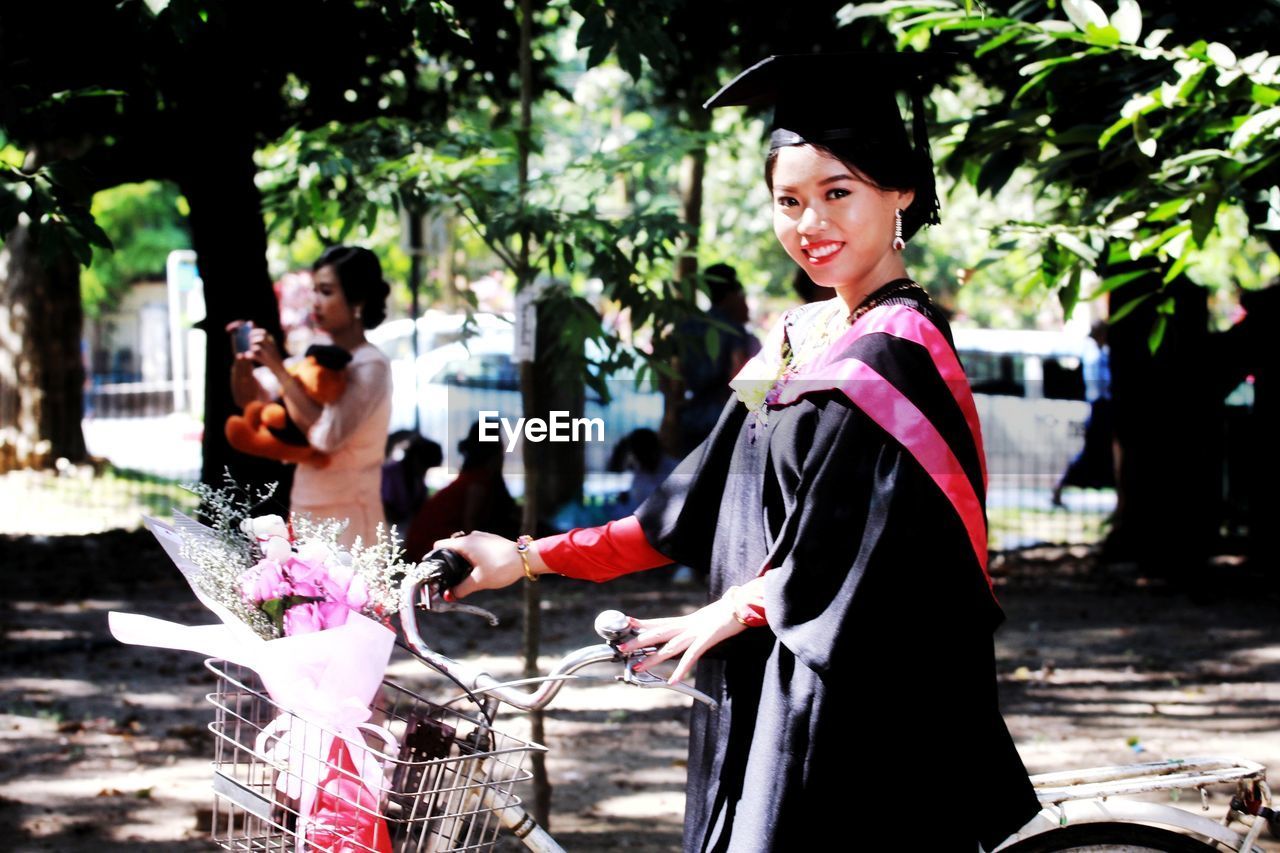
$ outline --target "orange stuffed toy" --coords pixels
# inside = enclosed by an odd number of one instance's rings
[[[291,418],[282,402],[251,401],[244,409],[243,414],[229,417],[225,427],[226,438],[233,448],[247,454],[273,459],[288,463],[306,463],[323,469],[329,462],[328,455],[309,446],[306,435]],[[303,360],[287,369],[300,381],[309,398],[322,405],[334,403],[340,398],[346,386],[345,368],[352,358],[350,353],[339,347],[327,345],[314,345],[309,347]]]

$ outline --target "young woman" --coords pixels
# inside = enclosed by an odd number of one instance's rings
[[[281,397],[291,418],[305,433],[311,446],[330,455],[324,468],[299,463],[290,495],[291,513],[308,515],[315,519],[332,518],[349,520],[341,541],[349,547],[358,535],[366,545],[375,542],[377,525],[384,522],[381,494],[381,470],[391,411],[391,379],[389,359],[365,339],[365,330],[377,326],[385,317],[385,303],[389,290],[376,255],[362,247],[335,246],[327,249],[313,265],[314,319],[316,327],[353,356],[345,369],[346,387],[338,402],[323,406],[311,400],[291,375],[273,338],[262,328],[250,330],[248,351],[238,353],[232,368],[233,398],[241,408],[251,400]],[[234,331],[243,321],[230,324],[227,331]]]
[[[858,851],[904,849],[903,830],[917,831],[907,847],[937,851],[991,849],[1039,811],[1027,775],[998,710],[992,633],[1002,617],[986,572],[985,469],[977,414],[942,315],[906,272],[900,250],[922,224],[937,221],[937,204],[918,95],[914,103],[915,133],[906,133],[891,82],[908,89],[913,72],[902,58],[807,56],[766,59],[725,87],[707,106],[771,103],[777,108],[765,175],[773,196],[774,232],[791,258],[837,297],[787,311],[764,346],[731,384],[735,391],[710,436],[628,520],[530,543],[475,533],[437,543],[458,549],[477,565],[457,595],[549,572],[597,580],[674,561],[708,572],[711,603],[690,615],[634,621],[640,635],[628,647],[661,646],[644,666],[678,658],[672,680],[696,670],[697,686],[719,702],[714,712],[694,703],[683,846],[690,851],[811,850],[815,842]],[[925,782],[940,768],[953,768],[963,781],[940,792]]]

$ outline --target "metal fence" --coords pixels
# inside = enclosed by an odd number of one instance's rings
[[[142,514],[167,515],[174,507],[192,509],[196,500],[181,486],[199,479],[203,425],[191,415],[174,411],[172,383],[105,381],[100,377],[86,389],[82,426],[90,461],[75,465],[59,459],[47,470],[21,470],[0,474],[0,533],[49,535],[91,533],[109,529],[138,527]]]
[[[203,424],[190,414],[175,411],[171,384],[97,381],[87,393],[83,426],[89,453],[99,461],[89,465],[61,465],[49,471],[15,471],[0,476],[0,533],[23,534],[84,533],[137,525],[142,514],[167,514],[173,506],[190,509],[195,501],[181,486],[199,478]],[[1066,489],[1058,507],[1053,502],[1054,487],[1071,459],[1081,448],[1088,405],[1080,401],[1032,399],[980,394],[976,397],[984,432],[989,472],[988,508],[991,546],[1001,550],[1041,543],[1090,543],[1098,540],[1116,503],[1114,490]],[[606,471],[614,444],[633,429],[658,426],[663,408],[660,394],[637,391],[631,382],[616,382],[609,405],[589,399],[584,415],[604,422],[603,441],[586,442],[586,507],[561,514],[561,519],[591,520],[607,517],[612,496],[627,488],[630,475]],[[488,387],[482,382],[446,387],[431,408],[423,433],[440,443],[446,454],[446,466],[431,471],[428,481],[435,488],[451,479],[461,461],[456,448],[481,411],[493,411],[513,422],[519,414],[519,394],[513,387]],[[518,443],[505,470],[513,495],[522,495],[523,480]]]

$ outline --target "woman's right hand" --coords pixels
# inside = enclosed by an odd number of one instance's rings
[[[525,577],[523,563],[514,541],[494,534],[477,531],[463,535],[435,541],[433,548],[449,548],[459,553],[474,566],[472,574],[449,592],[453,598],[462,598],[478,590],[504,588]],[[537,553],[536,546],[531,545],[526,553],[529,559],[530,570],[535,574],[546,574],[549,570]]]

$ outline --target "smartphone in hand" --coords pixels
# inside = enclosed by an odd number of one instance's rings
[[[255,325],[250,321],[246,321],[235,327],[232,333],[232,347],[235,354],[247,352],[250,348],[250,335]]]

